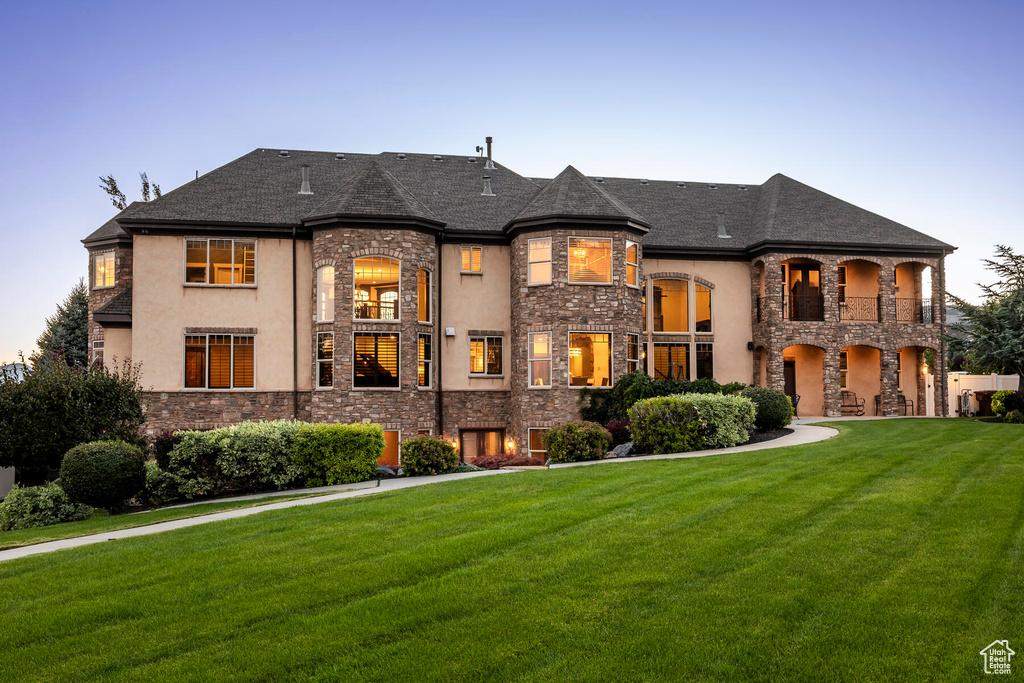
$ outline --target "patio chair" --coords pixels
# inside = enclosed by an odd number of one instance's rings
[[[855,392],[844,390],[841,393],[841,414],[846,415],[863,416],[865,413],[865,399],[861,398],[859,400]]]

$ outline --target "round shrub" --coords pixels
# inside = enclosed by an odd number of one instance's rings
[[[767,432],[779,430],[790,424],[794,411],[791,401],[785,393],[779,390],[762,387],[749,387],[741,392],[741,396],[750,399],[756,406],[754,425],[757,430]]]
[[[1020,410],[1024,411],[1024,395],[1016,391],[1010,390],[1004,390],[993,393],[991,405],[993,413],[1000,416],[1004,416],[1008,413],[1015,410]]]
[[[631,436],[635,451],[639,453],[664,454],[699,450],[704,447],[704,442],[700,434],[697,411],[692,402],[682,400],[679,396],[660,396],[637,401],[629,410]]]
[[[107,509],[119,508],[142,490],[145,484],[145,456],[138,447],[119,441],[97,441],[76,446],[65,454],[60,471],[60,484],[73,501],[96,507]]]
[[[630,424],[628,419],[613,419],[605,425],[612,437],[612,444],[615,446],[626,443],[630,441]]]
[[[591,422],[575,421],[547,430],[542,440],[551,462],[570,462],[603,459],[611,446],[612,437],[608,430],[599,424]]]
[[[1013,410],[1004,415],[1004,422],[1014,424],[1024,424],[1024,413],[1020,410]]]
[[[10,491],[0,505],[0,531],[6,531],[46,526],[66,522],[84,520],[91,516],[93,511],[90,507],[73,502],[67,494],[59,485],[52,483],[26,489],[16,484]]]
[[[427,436],[419,436],[403,442],[401,446],[401,462],[403,473],[409,476],[437,475],[455,471],[459,465],[459,457],[453,445],[449,441]]]

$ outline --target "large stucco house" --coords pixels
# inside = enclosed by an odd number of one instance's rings
[[[506,450],[540,456],[542,430],[577,417],[580,389],[611,387],[623,373],[639,369],[657,377],[704,377],[776,387],[799,399],[799,415],[835,415],[852,409],[854,394],[867,415],[924,414],[923,352],[931,348],[942,376],[943,259],[954,247],[779,174],[758,185],[585,176],[570,165],[554,179],[526,178],[482,155],[362,154],[257,149],[157,199],[131,205],[84,240],[90,256],[90,337],[95,360],[128,359],[141,364],[151,429],[204,428],[249,419],[293,418],[333,422],[375,421],[387,429],[387,460],[396,460],[398,440],[423,432],[457,440],[465,457]]]

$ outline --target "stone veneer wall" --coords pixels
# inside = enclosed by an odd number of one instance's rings
[[[489,390],[459,390],[443,392],[444,437],[450,440],[457,440],[462,429],[509,429],[509,404],[510,392]]]
[[[517,234],[512,241],[511,296],[511,364],[510,429],[518,452],[525,453],[528,448],[528,429],[549,427],[580,418],[578,403],[581,389],[568,386],[568,332],[612,332],[612,383],[626,371],[627,333],[641,334],[643,289],[626,286],[626,240],[642,244],[642,235],[628,230],[558,228]],[[611,285],[569,284],[568,279],[568,241],[569,237],[609,237],[613,239]],[[529,388],[528,341],[530,332],[550,332],[552,336],[551,388]],[[552,237],[552,284],[529,286],[527,282],[527,259],[528,239]],[[638,283],[644,283],[641,254],[639,260]]]
[[[147,415],[146,434],[153,436],[164,430],[191,429],[211,429],[234,424],[246,420],[266,420],[291,419],[295,416],[293,392],[288,391],[274,392],[218,391],[183,391],[179,392],[145,392],[144,405]],[[310,421],[310,392],[298,392],[298,420]]]
[[[104,339],[103,328],[93,320],[93,313],[116,296],[132,285],[133,276],[133,249],[129,246],[119,246],[112,249],[108,247],[100,248],[93,248],[88,251],[88,283],[89,299],[88,308],[89,312],[88,335],[91,350],[91,341]],[[93,285],[95,281],[94,264],[94,254],[114,250],[115,260],[115,283],[113,287],[94,289]]]
[[[435,237],[428,232],[408,229],[335,227],[314,230],[313,245],[313,280],[310,284],[314,315],[316,311],[316,272],[321,266],[332,265],[335,269],[335,309],[334,322],[313,322],[313,337],[305,342],[313,346],[313,366],[299,371],[309,372],[312,379],[311,420],[318,422],[350,422],[370,421],[380,423],[387,429],[401,430],[403,439],[424,429],[437,433],[436,395],[438,346],[436,293],[438,284],[437,251]],[[400,260],[399,322],[366,322],[353,320],[354,259],[364,256],[388,256]],[[356,331],[400,333],[399,365],[400,389],[358,389],[353,387],[353,335]],[[327,389],[316,389],[316,333],[334,331],[334,387]],[[417,350],[419,333],[433,333],[432,389],[422,389],[417,386]],[[418,323],[417,272],[420,268],[431,272],[432,323]]]
[[[936,365],[935,376],[945,378],[946,366],[941,339],[945,314],[941,284],[944,273],[944,260],[939,258],[858,256],[826,254],[771,253],[753,260],[751,274],[753,341],[759,352],[754,354],[754,383],[784,389],[784,348],[794,345],[810,345],[824,350],[823,369],[824,413],[828,416],[840,416],[840,352],[843,347],[859,345],[880,349],[880,389],[883,415],[899,415],[896,354],[901,347],[933,348]],[[853,260],[872,262],[879,267],[880,322],[840,321],[838,310],[838,264]],[[782,311],[784,287],[780,274],[782,263],[796,257],[818,262],[821,267],[821,290],[824,301],[824,321],[784,321]],[[931,323],[897,322],[894,267],[905,263],[917,264],[914,290],[917,297],[922,294],[920,276],[924,266],[932,266]],[[936,380],[934,388],[936,410],[941,414],[946,404],[943,398],[943,382]],[[924,415],[924,390],[916,389],[915,412]],[[760,353],[766,353],[766,377],[761,376]],[[763,292],[758,321],[758,297],[762,297]],[[870,403],[873,397],[863,397]]]

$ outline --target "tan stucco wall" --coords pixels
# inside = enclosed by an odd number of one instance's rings
[[[257,328],[256,351],[256,391],[285,391],[293,389],[292,328],[292,248],[290,239],[259,239],[257,249],[257,288],[184,286],[183,281],[183,237],[138,235],[134,237],[134,268],[133,313],[131,346],[134,363],[142,362],[142,385],[155,391],[179,391],[183,384],[183,332],[186,327],[232,327]],[[299,390],[310,390],[310,345],[312,305],[308,289],[313,276],[311,242],[299,241],[297,246]]]
[[[824,412],[824,389],[823,366],[824,353],[820,348],[804,345],[786,347],[783,353],[784,359],[794,358],[795,362],[796,392],[801,397],[797,410],[799,417],[812,416],[821,416]]]
[[[105,328],[103,333],[104,341],[103,350],[105,363],[109,369],[113,369],[120,366],[123,361],[132,359],[132,328]]]
[[[693,335],[694,342],[713,341],[715,379],[722,383],[737,381],[752,383],[752,352],[747,349],[747,343],[752,340],[751,317],[751,266],[748,262],[725,261],[705,261],[644,258],[643,271],[646,277],[653,273],[670,272],[684,273],[694,277],[700,277],[714,284],[712,292],[712,335],[697,334]],[[694,324],[695,297],[691,295],[689,299],[691,330]],[[691,360],[695,362],[695,352],[691,348]],[[659,340],[659,335],[653,334],[654,341]],[[672,335],[673,340],[678,340],[679,335]]]
[[[878,297],[878,265],[869,262],[854,260],[840,264],[846,266],[847,281],[846,292],[846,297]]]
[[[880,380],[881,376],[880,361],[880,352],[875,348],[864,346],[852,346],[844,349],[848,355],[848,371],[847,390],[855,392],[858,399],[865,399],[865,415],[875,415],[874,397],[880,394]]]
[[[917,378],[921,371],[921,367],[923,364],[923,358],[916,347],[906,347],[899,350],[901,366],[900,381],[900,389],[905,396],[914,402],[916,408],[918,401],[917,388]]]
[[[461,245],[443,245],[442,250],[442,265],[441,282],[443,302],[439,333],[444,390],[509,390],[511,385],[511,332],[510,271],[511,249],[507,246],[483,246],[481,274],[466,275],[461,273]],[[502,330],[505,334],[503,352],[504,378],[469,378],[469,334],[470,330]],[[455,337],[446,337],[445,329],[449,327],[455,328]]]

